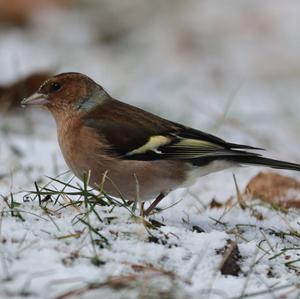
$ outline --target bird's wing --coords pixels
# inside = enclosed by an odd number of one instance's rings
[[[199,159],[210,160],[242,155],[255,156],[259,154],[243,151],[243,149],[258,149],[249,146],[229,143],[215,136],[190,128],[163,119],[132,106],[113,100],[109,104],[100,106],[86,115],[83,120],[84,125],[95,129],[98,133],[100,138],[103,138],[110,147],[109,153],[117,155],[122,159],[135,160],[159,160],[163,159],[176,160],[184,160],[189,161],[196,165]]]
[[[180,132],[168,132],[165,134],[155,135],[151,136],[145,144],[126,153],[123,157],[123,159],[141,160],[159,160],[163,159],[172,160],[184,160],[196,165],[205,164],[217,159],[225,159],[232,160],[231,158],[239,156],[249,156],[254,157],[261,156],[258,154],[233,148],[230,144],[221,145],[212,141],[208,141],[207,138],[203,139],[200,131],[196,138],[189,138],[185,137],[185,133],[190,133],[191,128],[185,128]]]

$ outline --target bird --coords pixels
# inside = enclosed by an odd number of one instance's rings
[[[139,108],[113,98],[107,91],[88,76],[77,72],[69,72],[56,75],[45,81],[34,94],[20,101],[22,106],[40,106],[49,110],[55,119],[57,128],[58,142],[66,163],[75,176],[82,180],[88,175],[88,184],[93,187],[111,196],[124,199],[133,202],[141,202],[142,216],[149,216],[166,195],[177,188],[186,187],[194,183],[198,177],[233,167],[248,165],[252,165],[300,171],[300,164],[272,159],[265,157],[259,152],[262,148],[228,142],[216,136],[163,118]],[[148,208],[144,210],[145,201],[152,201]]]

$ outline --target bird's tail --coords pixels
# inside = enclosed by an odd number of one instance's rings
[[[240,155],[242,156],[234,156],[229,159],[240,164],[255,165],[265,166],[277,169],[284,169],[289,170],[300,171],[300,164],[293,163],[289,162],[272,159],[259,156],[246,156]]]

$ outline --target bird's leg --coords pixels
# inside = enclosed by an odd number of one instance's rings
[[[129,208],[134,202],[134,201],[126,200],[126,204]]]
[[[157,197],[144,212],[144,216],[148,216],[151,212],[152,210],[156,208],[156,207],[159,203],[167,194],[163,193],[160,193]]]
[[[140,215],[143,219],[145,215],[144,206],[145,202],[141,202],[140,205]]]

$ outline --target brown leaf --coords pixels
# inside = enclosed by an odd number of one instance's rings
[[[211,209],[215,208],[219,208],[223,207],[223,204],[219,202],[214,198],[213,198],[209,205],[209,206]]]
[[[276,173],[272,172],[260,172],[258,175],[251,179],[247,186],[246,185],[245,193],[249,194],[253,198],[258,198],[271,204],[283,208],[289,208],[291,207],[300,208],[300,182],[293,178]]]
[[[4,24],[9,25],[23,26],[27,24],[29,19],[32,14],[38,10],[63,4],[64,1],[60,0],[25,0],[27,1],[21,0],[12,0],[8,1],[2,0],[0,3],[0,23]]]
[[[227,244],[222,248],[218,250],[217,249],[217,254],[221,254],[223,255],[223,259],[220,268],[220,270],[223,275],[227,275],[238,276],[241,271],[239,264],[241,257],[239,250],[239,249],[236,242],[232,240],[227,240]]]

